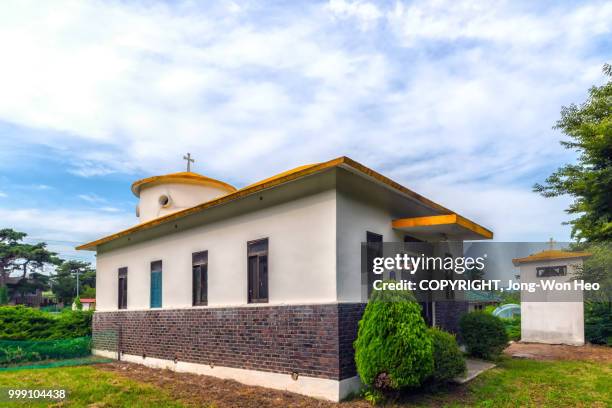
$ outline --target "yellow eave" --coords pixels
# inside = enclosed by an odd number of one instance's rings
[[[227,190],[228,193],[237,191],[236,188],[224,182],[195,173],[191,172],[179,172],[165,175],[148,177],[137,181],[132,184],[131,189],[135,196],[139,197],[140,192],[143,188],[164,183],[198,184],[201,185],[212,185]]]
[[[454,213],[448,209],[403,186],[375,171],[347,157],[343,156],[329,161],[300,167],[264,180],[199,205],[169,214],[134,226],[116,233],[76,247],[77,250],[93,250],[99,245],[121,238],[136,232],[140,231],[196,213],[212,207],[230,202],[266,189],[270,188],[310,175],[336,167],[341,167],[368,176],[381,183],[440,213],[453,215]],[[491,232],[483,228],[487,232],[492,236]]]
[[[526,257],[513,259],[513,264],[517,266],[524,263],[558,260],[566,259],[585,258],[589,257],[593,254],[585,252],[573,252],[558,250],[547,250],[539,253],[533,254]]]
[[[493,239],[493,232],[466,218],[454,213],[450,214],[407,218],[397,219],[392,221],[392,227],[395,229],[399,229],[407,231],[415,230],[416,231],[426,231],[429,229],[434,230],[434,227],[458,227],[459,231],[464,230],[476,234],[476,239]]]

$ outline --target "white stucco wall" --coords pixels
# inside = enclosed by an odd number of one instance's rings
[[[391,223],[393,218],[391,213],[383,207],[367,200],[367,197],[356,197],[346,193],[338,192],[337,201],[338,208],[337,225],[337,245],[338,251],[337,274],[338,302],[359,302],[367,300],[367,288],[362,286],[361,269],[361,244],[366,241],[367,232],[375,233],[383,236],[383,242],[403,241],[403,233],[393,229]]]
[[[362,181],[346,174],[339,174],[339,184],[337,196],[337,235],[336,239],[338,251],[337,258],[337,274],[338,302],[358,302],[367,301],[367,286],[362,284],[361,269],[361,244],[366,241],[367,231],[383,236],[383,242],[394,242],[403,243],[406,232],[392,228],[392,221],[397,218],[413,216],[421,216],[433,213],[431,209],[426,209],[414,203],[409,203],[397,193],[393,193],[376,186],[370,182]],[[454,256],[463,256],[463,242],[451,242],[437,246],[432,256],[443,256],[447,251]],[[429,236],[420,238],[431,242],[440,241],[442,237]],[[396,252],[385,246],[383,256],[394,256]],[[432,273],[432,277],[441,278],[444,275]],[[396,275],[396,279],[400,280],[402,276]],[[390,276],[380,275],[385,279]],[[433,294],[432,301],[437,298]],[[457,280],[462,277],[457,275]],[[438,297],[443,296],[441,292]]]
[[[526,342],[557,344],[584,345],[584,313],[583,296],[581,292],[547,291],[539,291],[532,294],[524,290],[521,293],[521,341]],[[576,273],[576,269],[583,263],[579,260],[559,260],[524,264],[520,266],[520,280],[521,284],[546,280],[554,280],[558,282],[570,282]],[[536,274],[536,268],[544,266],[558,266],[567,264],[567,276],[542,277],[538,278]]]
[[[193,252],[208,250],[208,307],[247,305],[247,241],[263,238],[269,238],[269,304],[323,303],[336,301],[336,231],[336,192],[332,189],[266,208],[181,231],[177,231],[165,236],[99,253],[97,259],[97,311],[117,310],[117,273],[119,267],[128,267],[128,310],[149,309],[150,301],[150,262],[161,259],[163,263],[163,281],[162,302],[164,308],[192,307],[192,278],[191,261]]]
[[[140,192],[140,197],[138,206],[139,210],[139,221],[143,222],[203,203],[227,194],[230,191],[215,185],[190,184],[180,183],[165,183],[144,187]],[[159,204],[159,197],[166,194],[170,199],[168,205],[164,207]]]

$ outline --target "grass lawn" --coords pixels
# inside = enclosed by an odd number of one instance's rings
[[[612,364],[581,361],[542,361],[505,359],[495,368],[485,373],[470,383],[464,388],[459,387],[449,392],[442,392],[431,397],[414,398],[404,396],[397,406],[410,406],[410,400],[418,406],[439,406],[520,407],[612,407]]]
[[[141,366],[112,364],[107,365],[34,369],[0,373],[0,388],[10,387],[46,389],[53,388],[64,388],[70,391],[68,399],[50,406],[64,407],[118,407],[240,406],[277,407],[305,406],[329,407],[338,405],[281,392],[255,387],[249,387],[230,382],[187,374],[148,369]],[[431,394],[404,395],[398,400],[387,404],[392,407],[432,406],[527,407],[612,407],[612,364],[581,361],[541,361],[505,359],[494,369],[487,372],[466,386],[456,386]],[[353,408],[369,406],[362,400],[356,399],[342,403],[339,407]],[[195,386],[201,385],[197,392],[183,392],[185,382]],[[49,401],[11,405],[16,406],[49,406]]]
[[[67,399],[54,401],[48,400],[32,400],[28,402],[8,403],[0,399],[0,406],[33,407],[85,407],[89,406],[98,407],[183,407],[181,403],[175,400],[166,392],[151,385],[135,381],[103,371],[91,366],[66,367],[43,369],[30,369],[0,373],[0,389],[11,387],[22,389],[66,389],[69,394]]]

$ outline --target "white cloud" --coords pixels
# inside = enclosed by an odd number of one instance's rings
[[[335,16],[339,18],[357,18],[362,29],[366,30],[376,26],[377,21],[381,18],[383,14],[379,8],[373,3],[365,1],[330,0],[326,8]]]
[[[88,193],[90,194],[79,194],[78,197],[79,198],[90,203],[102,203],[107,201],[103,198],[93,193]]]
[[[99,207],[98,210],[111,213],[117,213],[123,211],[120,209],[115,207],[105,206],[103,207]]]
[[[92,210],[62,210],[33,208],[13,209],[0,208],[0,220],[10,220],[10,228],[25,232],[33,239],[45,241],[63,241],[76,245],[105,236],[123,229],[135,224],[136,219],[133,215],[122,213],[115,213],[111,214]]]
[[[8,194],[4,193],[5,192],[0,191],[0,198],[4,198],[8,197]]]
[[[189,150],[196,158],[195,170],[241,185],[300,164],[348,155],[408,185],[459,186],[487,183],[487,200],[506,202],[508,197],[533,197],[524,215],[556,214],[545,219],[556,227],[567,217],[553,200],[543,200],[529,191],[533,177],[575,157],[558,146],[559,133],[551,129],[562,105],[582,100],[589,85],[601,80],[600,69],[607,56],[596,45],[611,32],[612,4],[603,2],[546,6],[514,2],[430,1],[396,2],[389,6],[376,2],[334,0],[324,4],[298,5],[295,10],[264,7],[258,4],[225,2],[199,10],[194,2],[142,5],[128,2],[0,3],[0,45],[4,57],[0,69],[0,120],[24,127],[50,131],[23,133],[14,144],[44,147],[46,153],[63,158],[71,172],[85,177],[102,176],[117,172],[153,174],[183,169],[182,155]],[[479,204],[458,193],[445,202],[451,209]]]

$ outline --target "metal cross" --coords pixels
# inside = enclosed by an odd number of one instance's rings
[[[551,237],[549,241],[548,241],[550,249],[551,250],[555,249],[554,248],[554,244],[557,242]]]
[[[187,172],[190,172],[191,166],[190,168],[191,163],[194,163],[195,161],[196,160],[192,159],[190,153],[188,152],[186,156],[183,156],[183,159],[187,161]]]

